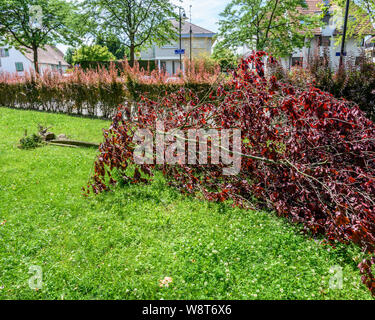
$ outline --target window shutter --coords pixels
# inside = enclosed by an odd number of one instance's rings
[[[17,62],[15,63],[16,69],[17,72],[22,72],[24,71],[23,64],[22,62]]]
[[[0,48],[0,57],[9,57],[9,49],[5,48]]]

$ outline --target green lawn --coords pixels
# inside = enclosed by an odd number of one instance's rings
[[[212,203],[186,198],[167,186],[160,175],[151,185],[119,188],[114,192],[87,199],[81,196],[81,187],[85,185],[92,171],[96,150],[44,147],[32,150],[19,150],[16,145],[26,129],[30,133],[34,132],[37,124],[52,125],[55,133],[63,133],[80,140],[101,142],[101,128],[108,127],[109,122],[67,116],[0,108],[0,299],[298,299],[371,299],[369,292],[361,285],[359,272],[356,266],[360,251],[355,248],[340,247],[334,250],[302,234],[299,228],[268,212],[252,212]],[[329,289],[330,270],[331,266],[342,266],[344,279],[342,291]],[[27,281],[33,274],[27,273],[33,264],[43,269],[43,289],[31,290]],[[170,277],[174,280],[169,287],[159,287],[159,280]]]

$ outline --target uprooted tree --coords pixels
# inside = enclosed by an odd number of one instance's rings
[[[158,102],[145,98],[138,104],[138,112],[134,118],[127,106],[120,107],[110,128],[104,132],[104,141],[99,148],[100,154],[95,163],[95,174],[85,190],[86,194],[91,192],[98,193],[109,190],[120,178],[134,184],[151,180],[154,170],[161,170],[171,185],[188,194],[200,194],[210,201],[221,201],[231,200],[234,205],[253,208],[252,200],[256,196],[260,203],[294,222],[301,222],[312,234],[325,234],[330,242],[356,243],[371,255],[375,250],[375,126],[352,102],[336,99],[331,95],[313,87],[306,90],[280,82],[273,76],[266,78],[264,68],[265,52],[258,52],[242,63],[233,74],[232,80],[221,85],[218,90],[201,99],[188,89],[182,89],[177,93],[167,95]],[[226,161],[216,162],[210,155],[206,165],[186,163],[185,158],[191,138],[186,134],[191,129],[202,130],[232,131],[233,135],[226,139],[226,143],[218,146],[230,156],[241,155],[240,171],[236,174],[224,175],[223,170],[229,165]],[[160,133],[160,122],[164,125],[163,132],[172,132],[172,137],[162,150],[144,149],[153,155],[141,163],[135,154],[140,144],[139,129],[149,130],[152,134],[151,141]],[[375,295],[374,258],[369,258],[359,265],[364,282]],[[206,147],[208,156],[217,148],[217,139],[207,139]],[[228,147],[236,144],[235,130],[240,130],[240,150]],[[172,162],[166,164],[159,160],[165,157],[174,158]],[[275,60],[269,56],[268,61],[270,65],[276,64]],[[195,155],[201,160],[202,154],[199,150]]]

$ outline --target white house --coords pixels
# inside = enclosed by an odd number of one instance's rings
[[[213,38],[216,34],[213,32],[186,21],[182,21],[182,26],[181,33],[182,43],[181,47],[185,50],[185,54],[181,56],[183,60],[186,57],[198,57],[204,55],[210,55],[214,41]],[[164,70],[172,75],[184,68],[180,66],[180,55],[174,52],[179,49],[179,39],[161,47],[155,44],[151,46],[151,48],[141,51],[141,60],[151,61],[155,61],[159,69],[160,70]],[[179,36],[179,21],[173,20],[171,21]],[[191,42],[192,46],[192,49],[190,53],[190,28],[192,32]]]
[[[16,73],[20,75],[24,75],[24,72],[27,71],[34,70],[33,58],[33,54],[31,50],[28,50],[23,53],[15,48],[9,47],[0,47],[0,72],[12,73]],[[53,46],[48,45],[43,49],[38,49],[38,59],[40,71],[42,73],[47,70],[53,70],[58,71],[64,73],[69,66],[69,65],[64,59],[64,54],[60,50]]]
[[[375,64],[375,37],[371,37],[373,38],[370,38],[366,41],[365,46],[366,56],[371,59]]]
[[[282,63],[285,68],[289,68],[295,65],[306,65],[314,55],[318,55],[322,56],[325,51],[329,55],[332,69],[337,69],[339,65],[341,48],[341,44],[337,44],[337,39],[342,33],[342,27],[343,23],[341,18],[334,16],[334,12],[331,7],[323,20],[325,24],[323,27],[315,29],[313,38],[306,40],[306,46],[300,50],[296,50],[291,56],[282,59]],[[345,50],[346,57],[351,59],[356,63],[358,62],[365,49],[365,39],[361,39],[357,37],[346,37]],[[321,14],[321,9],[317,6],[322,2],[327,3],[327,1],[317,0],[306,0],[309,9],[304,9],[305,14]],[[369,30],[368,33],[371,34],[375,30]],[[338,21],[341,25],[338,26]]]

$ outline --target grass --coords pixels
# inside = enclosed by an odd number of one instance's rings
[[[185,197],[167,186],[159,174],[151,185],[122,187],[113,192],[87,199],[81,196],[81,187],[85,185],[92,171],[96,151],[91,149],[72,149],[48,146],[31,150],[21,150],[16,147],[26,128],[30,134],[34,132],[37,124],[52,125],[55,133],[65,133],[76,139],[94,142],[101,142],[101,128],[108,127],[109,122],[53,114],[0,108],[0,299],[371,299],[371,295],[361,283],[356,261],[361,253],[357,248],[339,246],[337,250],[324,246],[302,234],[299,226],[294,226],[270,213],[246,211],[223,204],[210,203]],[[43,273],[43,287],[39,290],[31,290],[27,282],[33,274],[28,272],[31,265],[41,266]],[[333,265],[343,268],[343,289],[329,289],[330,269]],[[173,280],[169,287],[159,287],[159,280],[170,276]]]

